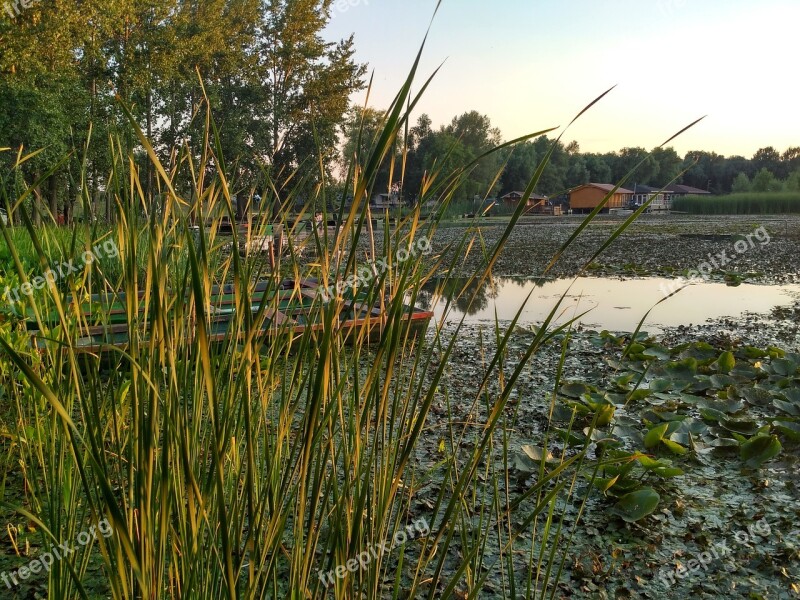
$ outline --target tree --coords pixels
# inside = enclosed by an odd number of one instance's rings
[[[772,192],[779,191],[783,188],[781,182],[777,180],[773,173],[766,168],[762,168],[756,175],[752,183],[752,192]]]
[[[351,165],[356,164],[363,168],[366,164],[375,148],[378,137],[383,129],[386,118],[386,112],[367,107],[363,109],[359,108],[351,108],[342,129],[344,140],[342,155],[339,162],[340,170],[345,174]],[[399,149],[395,147],[394,152],[390,152],[385,158],[379,168],[374,185],[375,191],[386,192],[400,178],[399,159]],[[395,169],[394,174],[395,181],[391,181],[393,161]]]
[[[778,178],[782,178],[786,174],[782,174],[781,155],[774,147],[770,146],[760,149],[755,153],[752,160],[756,172],[766,169]]]
[[[657,174],[653,176],[651,185],[660,186],[665,186],[674,180],[679,176],[682,169],[683,160],[672,147],[668,148],[655,148],[651,154],[658,165]]]
[[[744,173],[739,173],[736,177],[733,182],[731,191],[734,193],[743,193],[751,191],[752,185],[750,180],[748,176]]]
[[[463,150],[463,163],[459,166],[464,167],[477,158],[502,142],[502,133],[496,128],[492,127],[489,117],[481,114],[476,111],[471,111],[454,118],[450,124],[441,131],[453,140],[457,140]],[[472,198],[478,196],[491,195],[495,190],[493,183],[501,167],[499,154],[493,154],[480,160],[470,171],[460,190],[464,198]]]
[[[499,194],[504,195],[513,191],[523,191],[528,185],[538,165],[539,158],[535,147],[532,142],[523,142],[513,147],[508,156],[501,180],[501,187]]]
[[[611,182],[612,176],[612,170],[605,158],[601,155],[595,154],[589,154],[585,156],[586,167],[589,172],[589,177],[591,182],[603,183],[607,183]]]
[[[800,146],[795,146],[787,149],[781,156],[781,162],[783,163],[783,167],[787,173],[793,173],[800,168]]]
[[[654,156],[645,149],[637,147],[635,148],[623,148],[619,153],[619,158],[614,166],[614,171],[612,177],[614,183],[621,181],[637,164],[642,163],[631,176],[629,183],[636,182],[648,185],[656,185],[659,177],[659,173],[660,165]]]
[[[336,162],[334,151],[340,126],[345,119],[351,93],[363,88],[366,67],[355,62],[352,36],[335,44],[325,42],[320,34],[328,21],[332,0],[265,0],[259,35],[259,78],[267,93],[266,115],[269,122],[269,135],[262,150],[271,167],[271,175],[280,191],[290,179],[306,182],[305,187],[310,190],[326,173],[320,173],[320,163],[326,171]]]
[[[787,179],[784,184],[784,189],[788,192],[800,192],[800,169],[799,169],[792,172]]]
[[[571,188],[591,182],[590,181],[590,174],[584,158],[580,156],[572,156],[570,159],[565,181],[566,187]]]

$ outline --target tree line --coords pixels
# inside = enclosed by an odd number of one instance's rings
[[[543,135],[485,158],[468,175],[460,194],[461,200],[472,200],[475,196],[492,198],[525,189],[539,164],[552,148],[552,156],[535,192],[543,195],[558,196],[577,186],[590,182],[618,183],[639,163],[643,163],[628,181],[628,188],[635,183],[656,187],[665,186],[673,181],[717,194],[746,191],[800,191],[800,147],[792,147],[781,153],[771,147],[759,149],[751,158],[721,155],[705,151],[690,151],[681,157],[672,147],[649,150],[639,147],[624,148],[616,152],[596,153],[581,152],[577,142],[563,143]],[[417,199],[424,173],[443,165],[443,172],[465,166],[502,141],[502,134],[491,124],[490,117],[470,110],[435,130],[428,114],[422,114],[404,137],[403,148],[398,147],[386,160],[379,178],[379,187],[402,186],[406,201]],[[341,160],[343,165],[359,154],[366,152],[385,118],[385,112],[369,108],[350,111],[345,130],[345,143]],[[404,164],[404,173],[400,175],[399,164]]]
[[[210,107],[219,132],[219,146],[229,178],[243,195],[254,188],[277,204],[290,195],[302,201],[315,198],[321,182],[335,183],[353,157],[364,157],[385,119],[383,111],[351,107],[349,97],[365,85],[366,66],[355,61],[353,36],[331,44],[322,37],[335,0],[84,0],[80,2],[42,2],[0,13],[0,145],[14,150],[0,153],[3,183],[11,191],[24,183],[6,180],[18,149],[38,152],[12,175],[31,183],[59,166],[37,191],[36,198],[54,214],[71,220],[77,198],[90,197],[99,214],[113,218],[113,200],[104,193],[113,162],[133,153],[148,203],[158,194],[154,170],[127,121],[128,109],[168,170],[190,168],[172,149],[198,154],[203,145],[206,106]],[[717,193],[796,187],[800,178],[800,147],[781,152],[765,147],[749,158],[699,151],[680,156],[672,149],[625,148],[617,152],[583,153],[576,142],[564,144],[542,136],[482,159],[464,175],[459,192],[460,199],[500,195],[523,188],[553,144],[552,157],[536,192],[552,196],[589,181],[616,182],[644,158],[635,180],[653,186],[664,185],[688,169],[679,182]],[[407,127],[379,173],[376,190],[399,190],[407,202],[417,201],[431,171],[448,173],[469,164],[504,139],[485,114],[469,110],[436,129],[425,113]]]
[[[312,188],[334,166],[338,136],[353,92],[363,88],[366,66],[355,61],[352,37],[330,44],[321,34],[329,19],[332,0],[87,0],[79,2],[35,2],[17,14],[10,10],[0,14],[0,147],[42,151],[24,164],[17,174],[32,182],[68,155],[68,161],[50,177],[41,190],[42,202],[55,214],[71,215],[75,200],[83,193],[99,199],[114,158],[110,139],[123,146],[122,157],[134,152],[148,199],[155,195],[154,170],[129,128],[123,108],[127,107],[168,168],[176,167],[173,147],[201,148],[205,127],[205,97],[213,111],[229,178],[245,189],[265,179],[278,197],[289,181]],[[6,167],[16,159],[11,152],[1,152],[0,159]],[[112,202],[107,198],[105,212],[111,218]]]

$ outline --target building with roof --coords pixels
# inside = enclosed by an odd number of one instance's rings
[[[577,213],[590,212],[596,208],[608,194],[613,193],[603,210],[604,212],[610,209],[623,209],[628,208],[633,197],[633,191],[625,188],[618,188],[615,192],[613,184],[589,183],[577,187],[571,190],[569,196],[570,209]]]
[[[560,207],[554,207],[549,198],[540,194],[532,193],[526,203],[526,212],[538,214],[561,215]],[[504,206],[510,208],[516,208],[523,198],[525,194],[519,191],[513,191],[500,198]]]
[[[650,202],[648,210],[654,211],[665,210],[670,210],[672,205],[672,196],[663,188],[649,186],[636,183],[633,187],[633,191],[632,206],[638,208]]]

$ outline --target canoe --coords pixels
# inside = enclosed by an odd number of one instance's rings
[[[264,303],[263,322],[256,335],[266,340],[281,335],[291,336],[294,344],[308,331],[323,334],[328,324],[314,321],[323,313],[320,306],[321,300],[316,280],[286,280],[276,285],[271,282],[257,282],[250,291],[251,313],[255,319]],[[137,307],[137,321],[144,322],[145,299],[142,293],[131,299],[124,293],[94,295],[79,306],[83,318],[72,346],[78,354],[102,354],[114,348],[127,350],[130,344],[128,318],[129,304]],[[386,306],[379,301],[369,304],[364,294],[357,297],[345,297],[337,302],[337,311],[333,323],[334,335],[341,335],[347,344],[362,336],[370,343],[380,341],[389,322]],[[229,341],[235,336],[241,342],[245,335],[241,330],[233,331],[232,324],[238,324],[241,319],[236,318],[237,306],[234,285],[212,287],[205,313],[209,343],[219,344]],[[434,313],[404,304],[400,317],[401,325],[409,327],[409,335],[416,336],[427,329]],[[193,307],[183,307],[187,338],[195,336],[197,312]],[[27,326],[36,347],[43,349],[48,342],[29,315]],[[55,325],[59,322],[55,312],[42,319],[50,325]],[[145,343],[148,338],[147,331],[141,330],[139,337],[140,343]]]

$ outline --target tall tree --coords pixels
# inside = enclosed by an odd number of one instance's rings
[[[280,190],[283,184],[293,178],[307,182],[308,191],[327,173],[320,173],[320,165],[329,170],[337,158],[335,152],[338,130],[347,112],[351,93],[363,88],[366,66],[355,63],[353,37],[334,44],[325,42],[320,34],[328,22],[332,0],[265,0],[259,35],[259,76],[267,94],[266,114],[269,124],[269,137],[262,141],[264,154],[272,169],[272,176]]]

